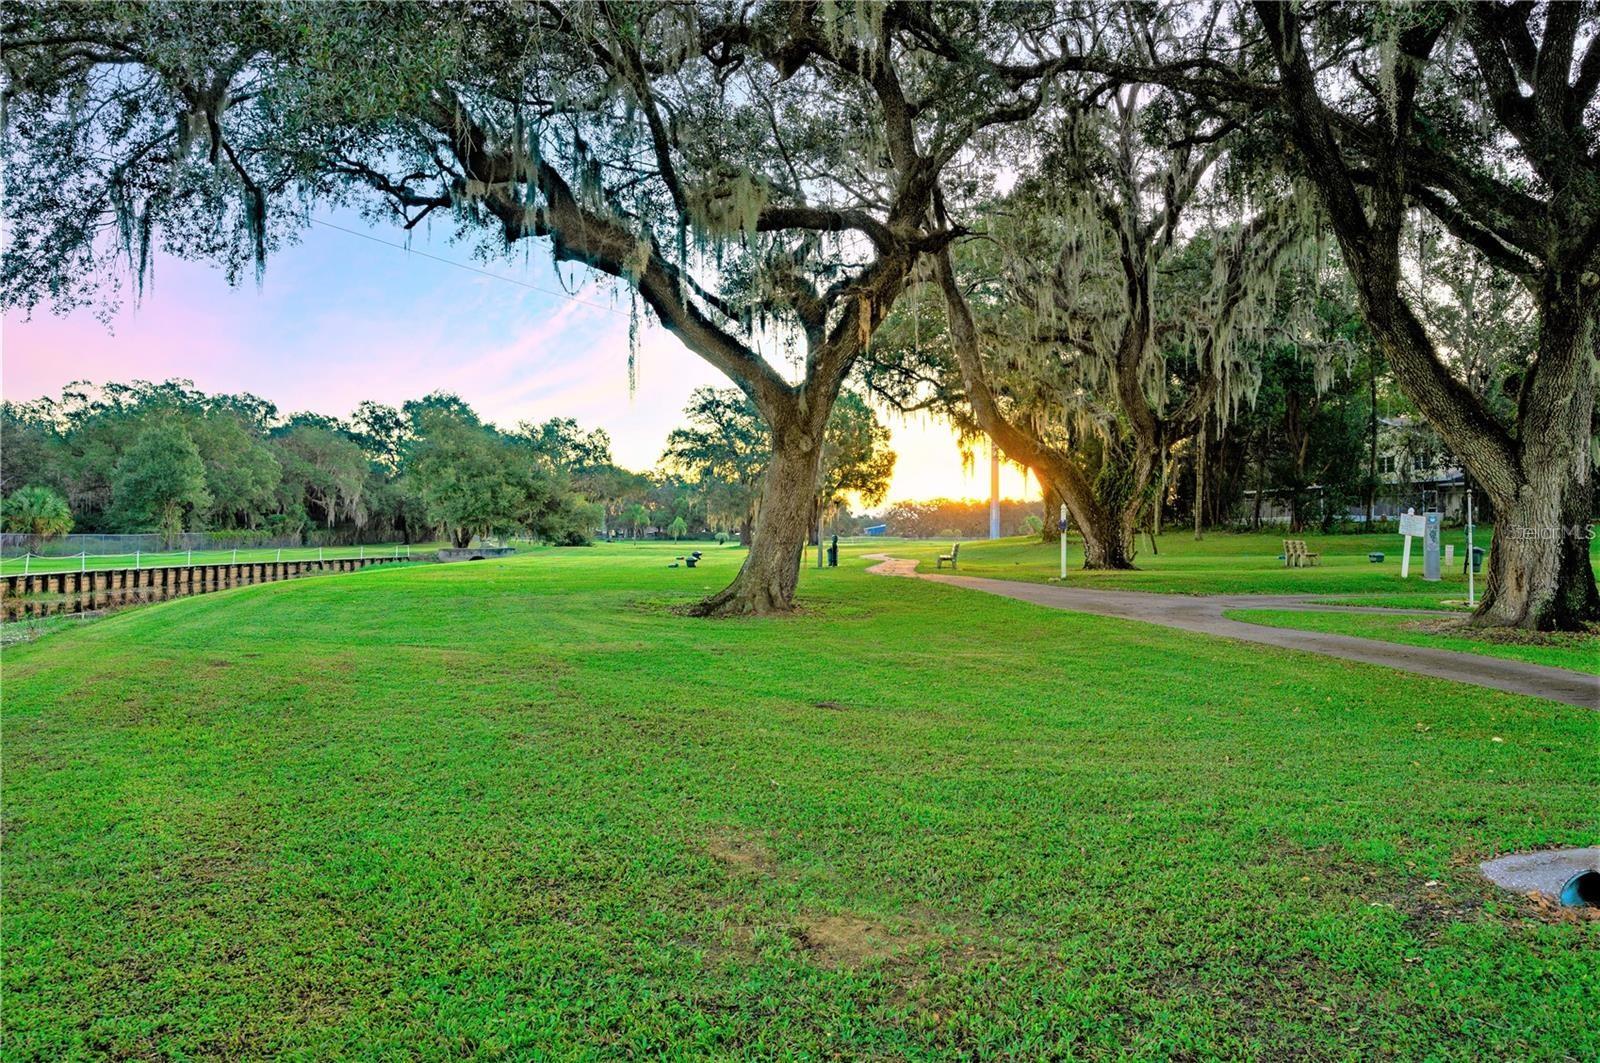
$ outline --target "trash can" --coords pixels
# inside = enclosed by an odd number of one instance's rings
[[[1484,548],[1474,546],[1471,551],[1471,556],[1470,560],[1473,574],[1480,574],[1482,569],[1482,563],[1485,553]]]

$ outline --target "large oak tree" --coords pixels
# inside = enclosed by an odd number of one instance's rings
[[[1600,619],[1600,601],[1589,556],[1600,278],[1600,7],[1591,2],[1352,5],[1264,2],[1215,4],[1202,12],[1175,10],[1148,24],[1144,54],[1095,65],[1110,77],[1161,82],[1258,131],[1262,153],[1314,186],[1356,288],[1363,318],[1387,359],[1399,386],[1492,499],[1497,520],[1486,591],[1475,618],[1482,624],[1565,629]],[[1505,417],[1463,375],[1415,296],[1428,263],[1407,258],[1408,238],[1420,213],[1430,216],[1497,270],[1520,281],[1537,319],[1537,350],[1517,379],[1515,409]]]
[[[661,323],[750,396],[774,439],[752,548],[734,584],[701,605],[704,613],[770,612],[790,607],[829,414],[849,368],[899,295],[917,258],[950,240],[929,209],[939,175],[978,129],[1026,117],[1038,104],[1040,84],[1057,66],[1054,6],[984,4],[682,4],[635,3],[371,5],[12,5],[5,8],[8,202],[15,223],[2,274],[7,305],[109,303],[120,294],[106,267],[115,253],[142,279],[151,248],[214,260],[243,275],[321,204],[350,204],[410,228],[442,216],[490,248],[543,239],[556,257],[625,281]]]

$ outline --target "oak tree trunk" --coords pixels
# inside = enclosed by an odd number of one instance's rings
[[[1544,477],[1542,482],[1525,484],[1514,499],[1494,498],[1497,517],[1491,546],[1487,584],[1472,623],[1481,625],[1547,630],[1578,629],[1600,616],[1600,603],[1589,553],[1588,485],[1569,486],[1564,492],[1555,477]]]
[[[791,611],[802,554],[809,537],[821,451],[822,427],[827,417],[813,414],[809,423],[797,416],[772,424],[773,452],[763,480],[762,493],[748,553],[738,575],[727,588],[700,602],[691,611],[693,615],[713,617],[764,615]]]
[[[1120,513],[1113,514],[1100,507],[1092,519],[1091,524],[1083,528],[1085,547],[1084,569],[1132,569],[1133,542],[1127,523]]]

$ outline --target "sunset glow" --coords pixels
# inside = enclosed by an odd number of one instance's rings
[[[284,413],[306,410],[343,417],[365,398],[393,405],[438,389],[458,393],[487,419],[503,427],[565,415],[610,433],[619,464],[642,470],[653,466],[693,387],[729,382],[657,325],[640,328],[637,388],[630,396],[627,377],[628,322],[626,294],[604,287],[567,285],[577,298],[565,297],[547,257],[536,250],[525,258],[482,264],[491,277],[326,227],[313,227],[299,244],[273,256],[259,291],[251,282],[231,289],[219,271],[207,266],[158,257],[146,299],[117,313],[110,331],[87,310],[56,318],[43,309],[29,320],[14,312],[4,315],[0,391],[11,402],[58,394],[66,383],[186,378],[206,392],[250,392],[272,401]],[[986,460],[964,470],[956,437],[945,425],[925,416],[906,419],[889,415],[898,461],[889,499],[987,497]],[[452,244],[442,230],[414,234],[413,249],[471,265],[471,248]],[[1001,485],[1007,497],[1026,497],[1021,471],[1006,466]],[[340,224],[363,229],[362,222],[340,218]],[[381,240],[400,242],[392,233],[378,232]]]

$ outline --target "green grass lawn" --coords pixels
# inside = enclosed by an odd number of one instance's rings
[[[1448,650],[1472,652],[1596,674],[1600,674],[1600,636],[1576,634],[1500,633],[1463,628],[1438,629],[1440,621],[1427,617],[1321,612],[1303,612],[1264,610],[1228,610],[1224,615],[1233,619],[1272,626],[1335,633]]]
[[[1549,702],[865,573],[861,561],[804,577],[802,616],[740,623],[686,620],[672,610],[730,579],[741,553],[712,550],[700,570],[665,568],[671,548],[620,545],[267,584],[130,610],[4,651],[4,1037],[7,1060],[140,1056],[427,1058],[772,1057],[801,1058],[1102,1057],[1577,1059],[1600,1057],[1599,923],[1564,919],[1482,881],[1474,863],[1500,851],[1594,842],[1600,715]]]
[[[1297,535],[1322,557],[1316,566],[1286,569],[1279,558],[1285,533],[1209,532],[1197,542],[1188,531],[1166,533],[1157,540],[1158,552],[1152,554],[1143,535],[1133,571],[1084,571],[1081,538],[1069,536],[1068,585],[1191,594],[1273,593],[1277,594],[1380,595],[1404,600],[1413,608],[1467,597],[1467,579],[1460,569],[1466,541],[1462,529],[1445,529],[1441,543],[1456,546],[1456,561],[1435,584],[1423,581],[1421,542],[1414,542],[1410,578],[1400,579],[1400,535]],[[1043,582],[1059,576],[1059,547],[1030,537],[962,542],[960,568],[967,575]],[[889,552],[921,561],[931,570],[936,555],[949,553],[951,542],[934,540],[894,545]],[[1487,549],[1488,529],[1475,532],[1475,544]],[[1381,564],[1368,561],[1368,552],[1384,552]],[[1478,588],[1481,593],[1484,574],[1479,573]]]

